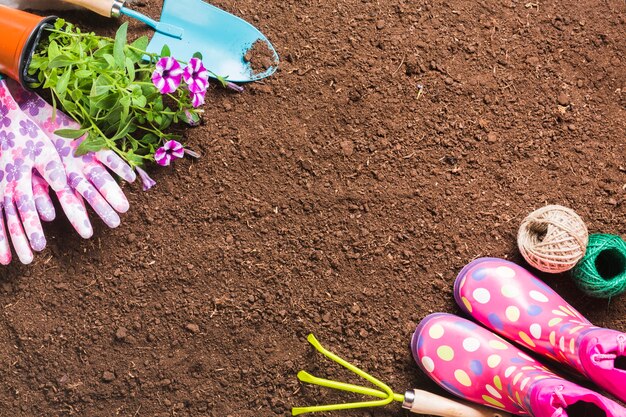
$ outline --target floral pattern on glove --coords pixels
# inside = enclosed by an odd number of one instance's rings
[[[53,133],[57,130],[63,128],[79,129],[78,124],[60,111],[56,111],[39,96],[22,88],[17,84],[10,81],[9,86],[21,109],[29,114],[33,123],[42,129],[54,145],[56,151],[63,164],[55,169],[51,168],[51,175],[59,175],[64,170],[67,174],[67,185],[64,189],[56,192],[64,212],[76,231],[84,238],[92,237],[93,229],[88,217],[83,199],[89,204],[103,221],[110,227],[117,227],[120,223],[119,213],[125,213],[129,207],[128,201],[121,189],[106,168],[108,168],[126,181],[131,182],[135,181],[135,172],[113,151],[105,150],[80,156],[74,155],[76,149],[85,137],[74,140],[59,137]],[[49,196],[45,195],[46,187],[38,187],[36,197],[40,203],[37,208],[42,219],[50,213]],[[25,124],[22,129],[29,130],[32,126]]]
[[[0,80],[0,199],[4,216],[0,215],[0,264],[9,264],[12,256],[7,233],[18,257],[22,263],[29,264],[33,258],[33,251],[42,251],[46,244],[33,190],[33,176],[35,172],[55,190],[59,191],[66,187],[66,178],[59,155],[47,135],[22,112],[9,91],[6,81]]]

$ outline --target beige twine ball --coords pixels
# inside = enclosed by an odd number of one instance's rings
[[[518,233],[518,246],[521,253],[528,263],[539,270],[550,273],[559,273],[571,270],[585,254],[588,241],[588,230],[582,219],[571,209],[557,205],[548,205],[531,213],[523,220]]]

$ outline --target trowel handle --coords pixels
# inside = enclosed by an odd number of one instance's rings
[[[421,390],[410,390],[405,393],[405,400],[402,407],[414,413],[439,416],[444,417],[512,417],[511,414],[498,410],[484,406],[458,400],[454,400]]]
[[[120,15],[120,9],[124,6],[125,0],[63,0],[64,2],[73,4],[90,10],[103,16],[108,17],[116,17]]]

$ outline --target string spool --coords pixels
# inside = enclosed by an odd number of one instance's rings
[[[626,291],[626,243],[620,236],[608,234],[590,234],[586,253],[584,257],[574,269],[572,274],[575,282],[582,291],[591,296],[598,298],[612,298]]]
[[[547,273],[561,273],[572,269],[585,254],[588,240],[588,230],[582,219],[571,209],[558,205],[549,205],[532,212],[522,221],[517,237],[519,250],[527,262],[535,268]]]

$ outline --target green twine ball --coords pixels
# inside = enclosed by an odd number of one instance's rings
[[[626,243],[620,236],[607,234],[591,234],[589,240],[585,255],[572,271],[574,281],[582,291],[591,296],[599,298],[611,298],[626,291]]]

